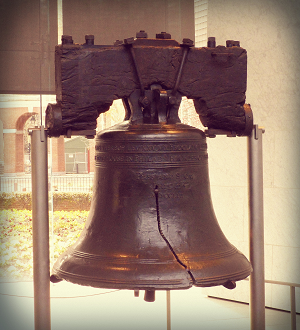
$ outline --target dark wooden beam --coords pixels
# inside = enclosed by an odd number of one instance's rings
[[[74,130],[91,129],[96,128],[96,120],[100,113],[107,111],[114,100],[119,99],[127,99],[136,89],[143,88],[147,90],[154,84],[160,84],[164,90],[170,90],[174,88],[185,48],[173,39],[155,39],[139,38],[131,41],[130,46],[122,44],[115,46],[104,46],[69,44],[60,45],[56,47],[56,85],[57,105],[61,107],[62,119],[62,126],[64,130],[70,129]],[[244,107],[247,77],[247,51],[239,46],[218,46],[197,48],[191,47],[188,52],[177,91],[181,95],[194,100],[195,107],[203,124],[209,128],[219,128],[233,130],[241,132],[245,127],[246,120]],[[130,50],[132,46],[140,78],[138,79],[137,71]]]

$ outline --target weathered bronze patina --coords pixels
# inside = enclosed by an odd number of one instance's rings
[[[223,285],[228,288],[235,288],[235,282],[249,276],[252,267],[245,256],[229,243],[219,226],[213,208],[210,193],[206,137],[203,131],[181,123],[177,113],[183,95],[195,99],[196,108],[206,127],[235,131],[239,136],[247,133],[252,110],[244,104],[246,85],[246,52],[240,46],[193,48],[190,40],[184,39],[182,46],[172,39],[126,39],[122,45],[112,46],[101,46],[64,44],[57,47],[58,104],[48,106],[49,131],[56,135],[65,134],[68,130],[93,129],[93,120],[110,105],[114,98],[122,98],[126,109],[124,122],[98,133],[96,137],[96,150],[94,192],[89,217],[78,241],[59,258],[53,268],[53,279],[63,279],[78,284],[104,288],[146,290],[151,298],[153,290],[170,289],[186,289],[192,286],[206,286]],[[90,122],[85,127],[79,117]]]

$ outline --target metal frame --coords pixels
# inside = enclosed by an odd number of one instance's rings
[[[33,244],[33,269],[34,291],[34,321],[36,330],[51,330],[50,299],[50,270],[49,247],[49,223],[48,200],[48,173],[47,134],[43,127],[30,130],[32,147],[31,151],[32,161],[32,222]]]
[[[296,314],[297,316],[296,309],[296,302],[295,289],[296,287],[300,288],[300,284],[295,283],[278,281],[272,280],[265,280],[265,283],[281,285],[288,286],[290,287],[290,298],[291,316],[291,330],[296,330]],[[249,281],[249,279],[247,278],[243,280],[245,281]]]
[[[167,290],[166,293],[166,299],[167,315],[167,330],[171,330],[171,305],[170,290]]]
[[[47,149],[47,134],[43,126],[39,128],[34,129],[30,132],[32,140],[32,207],[33,229],[33,260],[34,282],[34,304],[35,326],[35,330],[51,330],[50,301],[49,236],[48,193],[48,172]],[[263,209],[263,176],[262,153],[262,135],[264,131],[255,124],[251,134],[248,138],[248,162],[249,194],[249,225],[250,247],[250,261],[253,267],[253,272],[250,276],[250,300],[251,330],[265,330],[265,290],[264,267],[264,232]],[[170,291],[167,291],[167,329],[171,330],[170,301]],[[291,288],[291,308],[295,313],[295,288]],[[292,319],[292,325],[294,330],[296,322],[294,313]]]
[[[265,284],[264,261],[264,224],[263,201],[263,172],[262,149],[262,135],[264,130],[256,125],[254,125],[251,135],[248,138],[248,176],[249,198],[249,237],[250,263],[252,264],[253,270],[250,276],[250,306],[251,330],[265,330]]]

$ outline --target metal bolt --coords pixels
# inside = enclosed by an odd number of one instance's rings
[[[62,41],[62,43],[63,45],[68,44],[73,44],[73,41],[72,36],[68,35],[62,35],[61,39]]]
[[[145,108],[149,107],[149,106],[151,103],[148,97],[144,96],[146,97],[141,97],[139,100],[140,105]]]
[[[184,46],[193,47],[194,43],[193,45],[193,40],[186,38],[184,38],[182,42],[183,47]]]
[[[53,283],[57,283],[62,281],[62,279],[61,279],[55,275],[51,275],[50,277],[50,281]]]
[[[155,300],[155,290],[145,290],[144,300],[148,302],[154,302]]]
[[[234,281],[228,280],[227,282],[223,284],[224,287],[228,289],[234,289],[236,286],[236,282]]]
[[[116,40],[114,44],[114,46],[118,46],[123,44],[123,41],[120,40]]]
[[[140,30],[140,31],[136,33],[136,38],[148,38],[148,37],[147,33],[143,30]]]
[[[215,37],[209,37],[207,43],[207,47],[211,48],[215,48],[216,46],[216,42]]]
[[[133,38],[135,37],[132,37],[124,39],[124,44],[131,45],[129,44],[133,44],[135,39]]]
[[[166,32],[161,32],[160,34],[156,34],[156,38],[159,39],[171,39],[171,34],[170,34]]]
[[[94,45],[94,35],[85,35],[86,44],[89,45]]]
[[[226,40],[226,47],[232,47],[234,42],[233,40]]]

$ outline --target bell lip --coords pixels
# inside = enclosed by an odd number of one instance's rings
[[[205,280],[201,281],[198,280],[194,282],[190,280],[188,285],[181,283],[166,284],[166,283],[158,285],[153,283],[147,285],[143,284],[139,285],[135,283],[134,284],[130,283],[111,283],[102,279],[93,279],[86,277],[86,279],[77,275],[75,275],[59,270],[51,275],[68,282],[79,285],[105,289],[135,290],[184,290],[188,289],[192,287],[208,287],[221,286],[230,281],[235,282],[243,280],[247,278],[251,274],[252,268],[251,266],[249,271],[245,272],[228,277],[224,277],[214,281]]]
[[[186,278],[183,275],[181,279],[149,280],[139,280],[124,280],[104,278],[79,274],[75,274],[65,270],[62,270],[59,265],[54,265],[52,275],[60,279],[65,280],[74,284],[93,287],[97,288],[110,289],[147,290],[151,289],[160,290],[182,290],[190,288],[193,286],[198,287],[206,287],[221,286],[230,281],[236,282],[247,278],[253,270],[251,265],[245,257],[244,262],[248,262],[248,267],[244,267],[243,271],[238,271],[234,273],[216,276],[206,277],[203,279],[197,276],[192,279],[186,270],[182,269],[182,274],[186,274]],[[197,271],[189,270],[194,276]]]
[[[157,280],[156,282],[151,280],[149,284],[143,283],[138,284],[138,281],[123,281],[123,283],[120,282],[102,278],[98,278],[80,275],[75,275],[65,271],[53,269],[53,272],[51,276],[54,276],[71,283],[80,285],[84,286],[88,286],[96,288],[108,289],[141,290],[176,290],[174,289],[182,290],[192,288],[193,284],[192,280],[187,278],[180,280]]]
[[[157,290],[180,289],[186,289],[192,286],[193,282],[188,273],[178,262],[169,256],[163,259],[139,259],[140,263],[136,263],[136,258],[128,261],[123,265],[128,267],[128,271],[124,274],[123,278],[119,275],[121,271],[114,271],[111,262],[116,262],[122,264],[124,260],[116,258],[106,257],[102,257],[78,251],[71,247],[58,258],[53,267],[52,274],[56,277],[75,284],[100,288],[115,289],[137,289],[144,290],[153,289]],[[135,275],[136,269],[139,265],[141,267],[139,276]],[[151,265],[155,265],[155,271],[154,270]],[[103,264],[107,266],[102,268]],[[156,271],[160,276],[155,274]]]
[[[235,282],[240,281],[245,279],[250,275],[253,270],[251,266],[251,264],[248,269],[240,272],[234,273],[229,276],[220,276],[219,279],[215,278],[216,279],[210,278],[212,279],[199,280],[195,280],[194,284],[193,285],[197,287],[210,287],[223,285],[227,282],[230,281]]]

